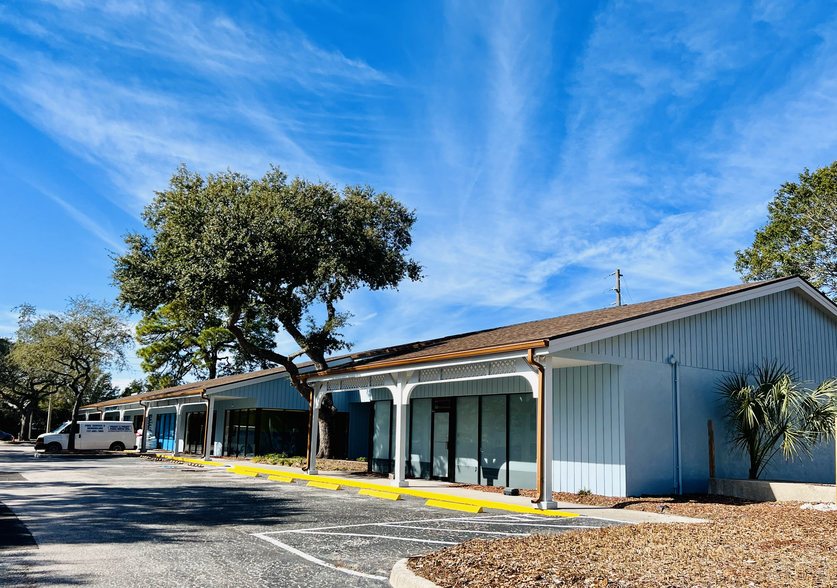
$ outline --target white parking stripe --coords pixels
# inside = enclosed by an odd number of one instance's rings
[[[310,528],[310,530],[322,530],[365,527],[370,526],[383,526],[429,522],[452,521],[468,521],[473,519],[473,517],[441,517],[443,518],[424,519],[420,519],[404,521],[396,521],[379,523],[368,523],[319,527]],[[301,532],[309,529],[292,529],[280,531],[269,531],[262,534],[283,534]],[[481,518],[489,519],[504,518],[505,515],[489,515]]]
[[[389,581],[388,577],[374,575],[356,571],[351,569],[338,567],[296,549],[264,534],[254,534],[254,536],[266,541],[278,547],[302,558],[308,561],[321,566],[355,576],[383,581]]]
[[[602,526],[588,525],[556,525],[531,523],[513,522],[497,522],[485,521],[470,520],[466,521],[458,521],[461,522],[465,522],[477,524],[493,525],[514,526],[537,527],[541,527],[561,529],[598,529]]]
[[[354,537],[356,538],[360,537],[397,540],[402,541],[426,543],[446,545],[458,545],[460,542],[453,542],[400,537],[393,536],[375,535],[364,534],[346,533],[324,532],[309,530],[307,531],[300,531],[299,534],[325,535]]]
[[[434,527],[409,526],[407,525],[393,525],[380,525],[391,528],[398,528],[422,530],[426,530],[463,533],[485,534],[524,537],[529,534],[484,531],[461,529],[454,529]]]

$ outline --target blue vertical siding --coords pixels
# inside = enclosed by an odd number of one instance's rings
[[[223,392],[223,396],[233,396],[243,398],[256,398],[256,407],[265,408],[278,408],[296,410],[308,410],[308,404],[291,384],[289,378],[283,377],[261,382],[254,383]],[[341,412],[348,412],[350,404],[359,400],[358,391],[334,392],[332,398],[336,408]]]
[[[583,488],[608,496],[624,496],[626,490],[624,436],[623,397],[619,384],[619,366],[605,364],[600,365],[557,369],[553,371],[553,490],[574,493]]]
[[[722,371],[745,371],[766,359],[776,358],[795,369],[801,380],[820,380],[837,375],[837,326],[833,320],[794,291],[788,290],[704,313],[576,347],[572,351],[637,360],[664,362],[673,354],[683,366]]]

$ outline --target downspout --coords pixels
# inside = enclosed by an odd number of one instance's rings
[[[675,494],[682,494],[682,459],[681,452],[680,393],[679,370],[679,363],[673,354],[669,359],[673,371],[672,392],[672,405],[673,411],[672,420],[674,448],[674,477],[673,482]]]
[[[204,390],[200,390],[200,398],[206,401],[206,411],[205,430],[203,442],[203,452],[205,456],[209,454],[208,448],[208,444],[211,438],[209,434],[209,429],[211,421],[210,408],[210,402],[208,398],[205,394],[207,392]],[[185,433],[184,431],[184,448],[185,446]]]
[[[545,368],[543,365],[535,361],[535,348],[529,348],[527,356],[527,362],[538,371],[538,390],[537,413],[537,432],[536,436],[537,450],[536,482],[537,490],[537,496],[530,501],[533,503],[539,503],[543,501],[544,473],[543,453],[544,443],[543,435],[544,423],[544,379]]]
[[[310,464],[311,454],[313,418],[313,407],[315,392],[313,387],[309,386],[310,392],[309,399],[309,403],[307,431],[307,445],[306,462],[305,466],[301,470],[308,473]],[[303,380],[307,383],[307,380]]]
[[[100,421],[104,421],[104,412],[101,408],[97,407],[97,410],[100,414]]]

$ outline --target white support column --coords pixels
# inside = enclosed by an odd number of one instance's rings
[[[417,378],[413,378],[414,372],[403,372],[398,375],[398,383],[394,386],[387,386],[393,395],[393,406],[395,410],[395,458],[393,479],[390,485],[398,487],[405,487],[409,485],[406,479],[407,449],[407,415],[410,393],[417,384]]]
[[[553,484],[553,451],[554,439],[553,390],[553,366],[552,357],[546,356],[537,359],[544,367],[544,408],[543,431],[544,444],[543,451],[544,470],[543,495],[544,501],[538,504],[538,508],[545,509],[552,509],[557,508],[557,504],[552,500]]]
[[[123,421],[125,420],[124,416],[125,414],[125,410],[123,409],[119,411],[119,421]]]
[[[404,399],[405,378],[403,373],[398,375],[398,382],[396,386],[390,387],[393,397],[393,407],[395,411],[395,443],[394,470],[391,485],[397,487],[403,487],[408,485],[405,479],[406,465],[406,405]]]
[[[308,474],[313,475],[317,475],[316,462],[316,458],[318,451],[319,407],[322,400],[320,390],[325,388],[325,384],[318,386],[314,384],[313,403],[311,413],[311,442],[310,453],[308,457]]]
[[[210,395],[207,404],[206,423],[204,445],[204,460],[210,460],[210,456],[214,448],[211,446],[213,433],[212,429],[216,426],[212,418],[215,406],[215,397]]]
[[[148,451],[148,435],[150,427],[151,413],[150,415],[151,408],[147,406],[144,409],[144,413],[142,426],[141,447],[141,453],[144,453]]]
[[[173,455],[177,457],[184,448],[185,444],[182,440],[184,427],[183,425],[184,419],[182,414],[183,406],[179,404],[175,406],[176,411],[174,433],[174,448]]]

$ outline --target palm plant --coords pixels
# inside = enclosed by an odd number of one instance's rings
[[[812,389],[794,380],[793,374],[784,366],[775,360],[766,362],[747,373],[733,373],[721,379],[717,389],[725,408],[724,417],[733,447],[748,454],[750,460],[749,479],[758,479],[780,450],[786,460],[792,460],[802,454],[811,459],[813,447],[834,437],[837,412],[837,379],[829,379]]]

